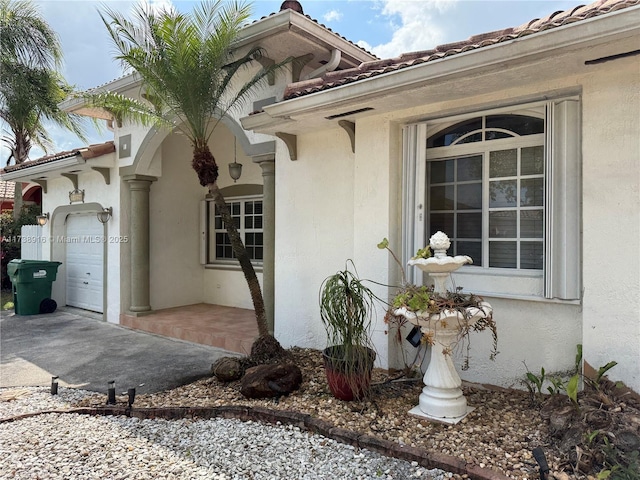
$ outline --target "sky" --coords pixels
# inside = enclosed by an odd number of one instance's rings
[[[300,0],[305,14],[381,58],[390,58],[405,52],[429,49],[441,44],[463,40],[473,35],[520,25],[536,18],[540,18],[559,10],[565,10],[591,1],[522,0]],[[121,66],[113,59],[114,49],[98,13],[104,6],[127,13],[136,2],[121,0],[108,0],[100,2],[89,0],[35,0],[36,4],[46,21],[59,34],[64,54],[64,63],[62,73],[68,82],[80,90],[92,88],[122,76]],[[49,132],[55,145],[52,153],[83,147],[83,142],[74,135],[52,127]],[[282,0],[253,0],[253,21],[279,11]],[[196,1],[146,0],[153,8],[171,4],[180,11],[190,11]],[[114,139],[108,130],[100,133],[89,127],[88,143],[97,143]],[[45,153],[34,147],[29,158],[34,159]],[[4,167],[8,153],[3,146],[0,158]]]

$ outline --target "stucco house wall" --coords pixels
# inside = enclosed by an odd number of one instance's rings
[[[607,373],[611,379],[623,380],[636,391],[640,391],[640,218],[640,91],[638,85],[640,70],[640,58],[636,56],[594,66],[589,74],[579,80],[583,88],[583,252],[584,297],[583,304],[583,341],[587,362],[596,370],[613,359],[619,364]]]
[[[46,242],[42,243],[43,259],[63,262],[58,269],[57,279],[52,285],[52,298],[60,305],[66,305],[66,257],[66,244],[63,237],[66,237],[66,219],[68,215],[88,215],[89,209],[93,211],[104,208],[113,207],[113,216],[104,226],[104,269],[105,273],[104,282],[105,289],[104,318],[111,323],[119,323],[120,305],[120,257],[122,246],[127,242],[121,242],[122,235],[119,203],[120,189],[116,169],[110,167],[111,185],[106,185],[104,178],[100,173],[94,171],[78,174],[78,188],[85,191],[85,204],[69,204],[69,191],[74,190],[71,182],[63,177],[49,180],[47,186],[47,193],[43,195],[42,212],[50,212],[50,221],[43,227],[42,234]]]
[[[362,277],[397,285],[398,270],[375,245],[385,236],[400,250],[402,198],[402,126],[423,119],[466,113],[560,96],[576,95],[580,97],[582,117],[583,302],[485,295],[493,306],[499,333],[499,354],[494,362],[489,361],[490,337],[488,333],[471,335],[471,368],[461,374],[465,380],[519,387],[527,366],[532,371],[562,372],[574,366],[576,344],[584,343],[585,361],[597,368],[614,359],[620,364],[609,372],[612,379],[620,379],[636,390],[640,389],[640,324],[638,320],[638,253],[640,249],[639,220],[639,119],[640,104],[637,86],[640,63],[637,56],[583,68],[581,74],[536,81],[536,77],[518,75],[518,70],[485,73],[485,78],[465,78],[446,80],[433,86],[430,101],[414,107],[356,120],[356,154],[352,155],[347,135],[341,130],[325,130],[298,136],[298,161],[292,162],[284,156],[278,159],[277,234],[301,232],[285,258],[280,246],[276,262],[277,290],[293,288],[294,295],[277,296],[277,332],[286,344],[303,343],[321,349],[324,345],[316,300],[323,274],[308,274],[319,266],[331,274],[330,265],[344,258],[353,258]],[[396,366],[393,342],[383,336],[382,311],[378,314],[376,342],[384,363],[387,348],[391,350],[391,366]],[[335,201],[353,206],[353,216],[335,220]],[[341,178],[318,174],[318,168],[340,165]],[[468,275],[454,274],[458,285],[467,286]],[[333,192],[320,203],[316,192],[324,190]],[[305,279],[294,286],[282,278]],[[303,316],[305,301],[314,307]],[[503,78],[517,78],[518,82],[500,83]],[[571,61],[570,53],[556,61]],[[336,242],[353,248],[336,249]],[[307,258],[313,249],[314,259]],[[308,248],[298,247],[306,241]],[[379,289],[380,294],[392,295]]]
[[[284,346],[319,347],[324,346],[326,335],[319,316],[319,291],[322,281],[328,276],[344,268],[347,260],[354,259],[354,155],[344,153],[351,151],[348,139],[341,129],[333,129],[298,137],[298,161],[290,161],[285,147],[279,148],[276,171],[276,229],[275,262],[275,335]],[[366,266],[356,261],[357,270],[364,275]]]
[[[150,185],[150,201],[150,298],[152,309],[158,309],[200,303],[202,298],[203,269],[199,261],[199,236],[193,233],[199,231],[199,202],[203,195],[203,191],[191,166],[189,142],[184,136],[173,133],[166,137],[161,146],[162,175]]]

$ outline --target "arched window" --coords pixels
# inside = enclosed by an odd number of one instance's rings
[[[451,238],[454,255],[462,254],[472,256],[477,267],[531,270],[542,270],[544,262],[544,121],[542,117],[517,114],[501,114],[477,117],[459,122],[431,135],[427,140],[427,229],[430,235],[440,230]]]
[[[581,292],[580,129],[579,98],[568,98],[488,111],[482,114],[435,119],[404,127],[404,143],[403,254],[406,260],[428,242],[429,237],[439,230],[445,232],[452,240],[448,255],[467,255],[473,258],[473,265],[465,266],[456,272],[455,281],[470,291],[492,295],[556,298],[566,300],[578,300]],[[422,282],[421,272],[413,272],[413,281]]]

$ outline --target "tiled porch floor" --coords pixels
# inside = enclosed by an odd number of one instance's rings
[[[249,354],[253,341],[258,337],[258,331],[254,311],[250,310],[209,304],[196,304],[155,311],[147,315],[138,317],[121,314],[120,321],[122,326],[201,344],[222,348],[227,350],[244,354]]]

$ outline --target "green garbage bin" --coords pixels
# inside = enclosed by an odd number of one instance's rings
[[[56,278],[58,268],[62,262],[35,260],[16,259],[9,262],[7,271],[13,286],[13,297],[16,315],[32,315],[42,313],[52,313],[58,305],[51,298],[52,283]]]

